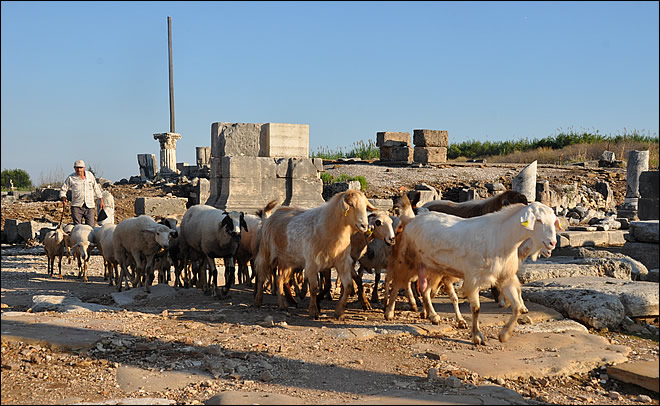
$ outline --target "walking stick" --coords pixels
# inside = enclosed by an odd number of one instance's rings
[[[59,223],[58,228],[61,228],[62,221],[63,221],[65,205],[64,201],[62,201],[62,215]]]

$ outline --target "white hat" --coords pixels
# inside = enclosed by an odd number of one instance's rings
[[[74,163],[74,168],[76,167],[80,167],[84,168],[85,166],[85,164],[83,160],[76,160]]]

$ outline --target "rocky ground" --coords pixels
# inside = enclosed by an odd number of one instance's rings
[[[500,325],[483,324],[488,346],[473,347],[467,329],[459,329],[451,319],[435,328],[409,309],[402,296],[398,300],[396,321],[384,321],[381,304],[366,312],[351,298],[345,321],[338,321],[333,318],[334,303],[322,303],[322,317],[319,321],[310,320],[306,310],[307,300],[285,312],[277,309],[275,297],[266,295],[263,307],[253,308],[252,287],[235,284],[227,300],[218,300],[191,288],[166,296],[139,294],[134,302],[119,307],[111,295],[116,291],[103,280],[101,256],[91,256],[89,283],[83,283],[75,277],[73,264],[64,263],[64,280],[46,277],[46,257],[35,247],[32,254],[2,245],[2,305],[4,333],[7,313],[31,311],[34,295],[73,295],[84,302],[113,307],[107,311],[58,313],[48,311],[35,314],[55,320],[71,333],[78,327],[102,331],[103,337],[90,348],[74,351],[34,342],[2,340],[2,404],[68,404],[82,402],[98,403],[126,398],[167,399],[178,404],[202,404],[220,393],[260,393],[269,395],[271,404],[293,399],[306,404],[367,403],[373,395],[405,393],[410,401],[465,394],[483,387],[505,387],[520,395],[501,395],[499,402],[521,404],[658,404],[658,393],[604,376],[606,363],[569,373],[542,373],[522,378],[491,378],[462,367],[447,354],[465,352],[473,358],[517,348],[515,339],[503,345],[496,340]],[[368,197],[390,198],[423,182],[447,192],[460,187],[499,181],[507,185],[523,166],[459,165],[436,168],[398,168],[373,165],[336,163],[326,166],[329,173],[365,176],[369,182]],[[598,180],[608,180],[620,204],[625,190],[625,173],[619,169],[539,168],[537,178],[565,184],[572,181],[591,186]],[[613,345],[629,347],[628,360],[658,360],[658,340],[618,331],[590,331]],[[2,223],[6,219],[60,221],[62,204],[55,202],[2,204]],[[130,185],[106,187],[115,196],[117,222],[132,216],[134,199],[138,196],[178,195],[177,187],[153,188]],[[167,380],[167,388],[147,375],[182,373]],[[361,337],[346,338],[347,329]],[[371,278],[366,284],[369,295],[373,286]],[[538,348],[543,352],[552,352],[553,348]]]

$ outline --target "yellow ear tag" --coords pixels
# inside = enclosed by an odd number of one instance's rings
[[[370,236],[373,232],[373,230],[372,229],[368,229],[366,233],[367,236]]]
[[[527,228],[529,227],[529,220],[524,220],[526,221],[521,222],[521,225]]]
[[[346,208],[343,212],[344,216],[347,216],[347,214],[349,210],[349,208]]]

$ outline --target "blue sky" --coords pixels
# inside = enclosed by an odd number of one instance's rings
[[[448,130],[450,143],[472,140],[489,141],[553,136],[560,130],[595,130],[607,135],[634,129],[658,135],[659,87],[659,2],[21,2],[1,1],[1,169],[25,168],[35,184],[55,174],[69,175],[74,160],[83,159],[102,176],[114,181],[138,174],[137,153],[159,154],[159,145],[152,134],[169,131],[167,16],[172,17],[175,129],[183,138],[177,142],[177,161],[195,164],[195,146],[210,146],[210,130],[212,122],[289,123],[309,124],[310,149],[348,147],[357,141],[375,140],[378,131]]]

